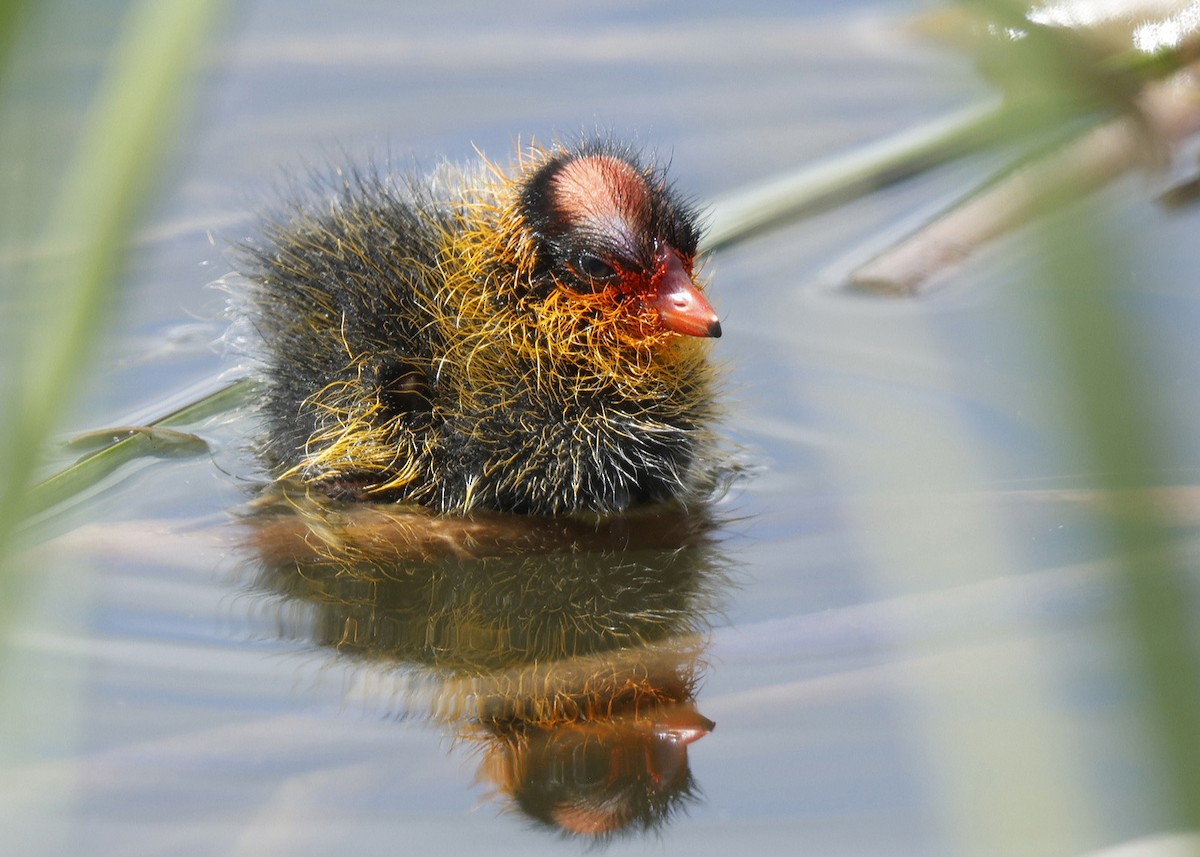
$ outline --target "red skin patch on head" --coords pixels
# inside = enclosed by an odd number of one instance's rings
[[[553,201],[556,209],[568,224],[574,227],[590,222],[609,223],[619,221],[635,228],[644,224],[650,201],[650,192],[644,176],[626,162],[607,155],[588,155],[565,164],[552,181]]]

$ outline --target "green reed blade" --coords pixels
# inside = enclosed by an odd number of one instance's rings
[[[248,379],[239,379],[145,426],[123,427],[89,433],[85,441],[99,441],[100,448],[88,452],[81,459],[33,487],[29,501],[29,512],[36,513],[81,495],[125,464],[144,457],[184,457],[203,454],[208,451],[208,444],[196,435],[172,430],[171,426],[186,425],[230,411],[249,401],[258,388],[256,383]]]
[[[154,185],[182,110],[181,95],[214,26],[222,3],[215,0],[141,0],[130,5],[122,34],[84,120],[71,161],[62,174],[46,225],[33,235],[36,244],[19,282],[6,284],[6,297],[21,313],[21,324],[11,323],[20,346],[5,343],[15,365],[4,367],[12,375],[0,430],[0,467],[6,476],[0,484],[0,563],[7,556],[20,521],[30,508],[30,487],[45,444],[60,419],[66,399],[88,373],[88,358],[113,297],[133,223]],[[32,197],[47,192],[46,188],[24,188]],[[7,114],[16,109],[12,103],[0,105]]]

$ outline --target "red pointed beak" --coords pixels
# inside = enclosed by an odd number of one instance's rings
[[[649,758],[650,773],[655,784],[661,788],[671,784],[687,767],[687,746],[713,731],[715,724],[700,714],[688,703],[666,714],[654,727],[654,740],[651,746]]]
[[[702,337],[720,337],[722,332],[717,314],[687,273],[677,252],[664,243],[658,250],[655,259],[657,267],[652,283],[653,291],[647,302],[657,310],[662,324],[668,329],[681,334]]]

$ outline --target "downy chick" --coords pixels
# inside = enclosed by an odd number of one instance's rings
[[[621,511],[637,504],[702,497],[711,490],[719,465],[713,460],[714,378],[707,355],[709,338],[721,336],[720,323],[696,279],[698,215],[667,183],[662,169],[612,141],[594,141],[527,151],[506,171],[486,163],[469,170],[446,166],[425,177],[339,170],[309,194],[276,213],[237,253],[243,314],[261,341],[257,351],[263,383],[264,455],[275,476],[299,480],[337,499],[415,502],[441,512],[467,513],[476,508],[539,515]]]

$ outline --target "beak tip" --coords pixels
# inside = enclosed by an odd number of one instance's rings
[[[663,245],[658,252],[657,260],[658,268],[652,280],[652,293],[647,296],[648,303],[658,311],[660,320],[666,329],[689,336],[719,338],[722,330],[717,314],[685,269],[678,254],[667,245]]]

